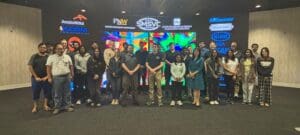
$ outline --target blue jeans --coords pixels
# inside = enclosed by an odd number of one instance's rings
[[[53,84],[52,89],[54,93],[54,99],[55,109],[60,109],[60,110],[69,108],[71,105],[71,97],[70,84],[70,80],[69,75],[64,75],[62,76],[53,76]]]
[[[49,81],[43,81],[37,82],[34,77],[31,77],[32,90],[33,100],[38,100],[40,98],[40,94],[41,90],[43,90],[44,96],[44,98],[49,99],[51,96],[51,85],[47,82]]]

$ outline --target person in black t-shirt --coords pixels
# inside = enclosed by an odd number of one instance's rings
[[[166,92],[168,93],[165,93],[165,96],[167,97],[169,96],[168,92],[169,94],[170,86],[170,82],[171,76],[170,67],[173,62],[175,62],[176,58],[175,59],[176,54],[179,54],[175,51],[175,47],[173,43],[172,42],[169,46],[169,48],[170,50],[166,52],[165,57],[165,68],[164,72],[166,85],[165,84],[166,88]]]
[[[139,91],[141,92],[142,90],[143,92],[146,86],[146,69],[145,65],[148,54],[147,50],[145,48],[144,50],[145,42],[140,41],[142,42],[139,43],[140,47],[140,51],[139,49],[136,53],[136,55],[140,64],[140,68],[138,74],[138,79],[139,81],[142,77],[142,85],[139,86]]]
[[[47,49],[46,44],[42,43],[41,42],[38,46],[38,53],[32,55],[28,63],[29,69],[32,75],[31,80],[32,84],[33,100],[33,104],[32,113],[36,113],[38,110],[38,101],[40,97],[40,93],[43,88],[44,94],[44,104],[43,106],[45,111],[50,111],[50,107],[48,105],[48,99],[50,98],[51,94],[51,87],[47,80],[48,80],[47,75],[46,67],[46,63],[48,56],[46,53]]]

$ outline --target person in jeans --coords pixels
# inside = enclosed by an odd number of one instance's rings
[[[233,104],[235,88],[235,82],[237,79],[237,74],[238,70],[239,62],[237,58],[236,59],[232,50],[230,50],[227,52],[227,56],[223,60],[223,67],[225,71],[224,79],[225,79],[227,95],[227,102],[231,104]]]
[[[135,105],[139,105],[138,101],[136,100],[138,83],[138,71],[140,67],[140,65],[137,58],[133,53],[133,46],[128,46],[127,55],[126,53],[122,59],[122,67],[124,71],[122,78],[123,97],[122,104],[124,106],[126,106],[128,104],[126,100],[130,92],[132,96],[134,106]]]
[[[271,96],[272,82],[272,78],[273,74],[272,73],[274,66],[274,58],[270,56],[269,48],[265,47],[261,49],[261,56],[257,61],[258,80],[259,84],[259,98],[260,106],[262,106],[269,107],[272,103]]]
[[[103,53],[105,63],[107,67],[106,68],[106,76],[107,80],[106,87],[106,91],[109,92],[111,87],[110,78],[111,80],[111,76],[112,75],[108,74],[108,68],[110,59],[114,57],[115,55],[115,46],[114,42],[109,40],[108,43],[108,49],[107,47],[104,51],[104,55]]]
[[[31,73],[32,92],[33,98],[33,104],[32,113],[36,113],[38,110],[38,101],[40,97],[40,93],[42,89],[44,93],[44,102],[43,107],[45,111],[49,111],[50,109],[49,105],[48,107],[48,102],[51,95],[51,87],[47,80],[48,79],[47,76],[46,65],[45,65],[47,61],[48,55],[46,54],[47,48],[45,43],[40,43],[38,46],[38,53],[32,55],[28,63],[30,73]]]
[[[240,63],[238,75],[241,79],[243,88],[243,104],[247,104],[252,105],[252,95],[255,81],[256,75],[256,63],[255,58],[253,55],[251,50],[250,49],[246,49],[245,54],[244,52],[244,56],[240,61]]]
[[[148,74],[149,90],[149,100],[147,103],[148,106],[154,104],[154,93],[155,83],[156,85],[157,91],[158,105],[161,106],[163,105],[162,98],[163,97],[162,93],[161,82],[162,74],[161,69],[163,65],[163,56],[158,51],[158,47],[157,45],[153,45],[153,52],[148,55],[146,62],[146,66],[148,70]]]
[[[219,56],[217,51],[214,49],[215,50],[211,50],[210,56],[205,62],[205,67],[207,78],[208,89],[209,95],[209,100],[210,100],[209,104],[214,105],[214,104],[218,105],[219,104],[218,100],[219,92],[219,78],[221,74],[219,71],[220,71],[221,65],[221,60]]]
[[[175,56],[176,60],[175,62],[171,64],[172,83],[173,89],[171,91],[172,96],[172,100],[170,104],[171,106],[175,106],[175,100],[177,104],[177,105],[181,106],[183,105],[182,100],[181,94],[182,92],[183,86],[184,76],[186,73],[186,68],[185,64],[182,60],[182,58],[180,54],[178,54]]]
[[[70,112],[75,110],[71,107],[71,101],[70,80],[74,77],[73,66],[72,61],[69,55],[64,54],[64,50],[63,45],[59,44],[55,45],[56,54],[51,55],[47,60],[46,64],[47,68],[47,72],[48,82],[53,84],[52,85],[52,89],[54,92],[54,102],[55,104],[53,114],[57,114],[62,110],[66,110]]]
[[[85,47],[84,46],[80,46],[79,49],[79,53],[74,56],[75,70],[75,77],[73,78],[76,78],[76,86],[74,92],[74,96],[75,100],[78,105],[88,97],[88,92],[86,88],[87,86],[87,75],[86,77],[87,69],[87,62],[90,57],[90,56],[89,52],[88,54]]]
[[[102,78],[102,76],[105,70],[105,62],[103,58],[103,55],[101,54],[99,49],[95,49],[93,54],[92,55],[89,59],[87,63],[87,87],[90,93],[91,102],[90,104],[93,108],[96,104],[97,108],[101,106],[100,99],[100,86]]]
[[[108,68],[108,73],[112,76],[111,80],[112,92],[112,100],[111,104],[114,105],[118,105],[119,103],[119,101],[121,88],[122,70],[121,61],[120,55],[122,54],[118,51],[120,50],[116,50],[116,55],[112,58],[110,60]]]

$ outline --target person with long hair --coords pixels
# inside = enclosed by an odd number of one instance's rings
[[[111,78],[112,94],[112,100],[111,104],[114,105],[118,105],[119,103],[120,93],[121,89],[121,85],[122,73],[121,58],[121,53],[118,49],[114,50],[116,51],[115,55],[112,59],[111,57],[108,68],[108,73],[111,74]]]
[[[92,57],[90,57],[87,63],[87,87],[90,93],[90,95],[91,101],[90,106],[95,106],[99,107],[101,106],[100,99],[100,86],[102,78],[102,76],[105,70],[106,65],[102,54],[101,54],[99,49],[95,49],[93,54]]]
[[[234,51],[230,50],[227,52],[227,56],[223,60],[223,68],[225,69],[225,73],[224,77],[226,85],[227,97],[227,102],[231,104],[233,104],[234,93],[235,87],[235,82],[237,78],[238,68],[239,64],[239,60],[235,57],[233,52]]]
[[[274,66],[274,58],[270,56],[269,48],[265,47],[261,49],[261,57],[257,59],[257,69],[258,73],[259,91],[259,100],[260,106],[262,106],[269,107],[272,103],[271,96],[272,82],[272,78],[273,74],[272,73]]]
[[[172,100],[170,104],[171,106],[175,106],[175,104],[182,106],[183,105],[182,101],[182,97],[181,95],[183,87],[184,76],[186,73],[186,68],[185,64],[182,60],[182,58],[180,54],[178,54],[175,56],[176,60],[175,62],[171,64],[171,69],[172,79],[171,77],[173,89],[171,90]],[[175,102],[176,100],[176,104]]]
[[[252,95],[255,81],[256,75],[256,61],[254,56],[251,50],[250,49],[246,49],[244,53],[244,57],[240,60],[240,63],[238,75],[239,76],[241,81],[242,81],[243,95],[243,104],[247,104],[252,105]]]
[[[192,104],[196,105],[198,108],[200,105],[200,90],[205,88],[204,83],[203,73],[202,71],[204,68],[204,61],[200,54],[200,49],[198,48],[196,48],[193,53],[193,57],[189,64],[189,74],[187,75],[190,79],[190,82],[191,88],[193,91],[194,100]]]
[[[215,105],[219,104],[218,100],[219,92],[219,78],[221,74],[220,72],[221,64],[221,60],[218,53],[214,48],[211,52],[210,56],[205,62],[205,67],[207,79],[208,88],[209,96],[209,100],[211,101],[208,103],[212,105],[217,104]]]

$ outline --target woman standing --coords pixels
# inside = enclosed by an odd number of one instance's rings
[[[239,63],[238,59],[236,58],[235,57],[232,50],[230,50],[227,52],[227,56],[223,60],[223,66],[225,70],[225,74],[224,77],[227,89],[227,102],[231,104],[233,104],[234,89],[234,85],[237,78],[237,75]]]
[[[95,48],[93,56],[88,60],[87,67],[87,83],[88,89],[90,92],[90,96],[92,100],[91,106],[99,106],[97,107],[101,106],[100,101],[100,86],[102,78],[102,76],[105,70],[105,64],[103,56],[100,54],[100,50]]]
[[[120,55],[121,55],[119,51],[117,49],[115,55],[112,59],[111,57],[108,68],[108,72],[111,76],[112,95],[113,97],[111,104],[113,105],[117,105],[119,104],[119,100],[121,88],[121,84],[122,70]]]
[[[240,62],[240,66],[238,76],[239,76],[241,81],[242,81],[243,93],[243,104],[247,104],[252,105],[252,94],[254,86],[256,75],[256,65],[255,58],[251,50],[249,49],[247,49],[244,53],[244,58],[242,58]]]
[[[220,73],[221,61],[217,51],[213,49],[212,51],[211,49],[211,55],[205,62],[205,67],[207,78],[208,89],[210,102],[208,102],[212,105],[217,104],[219,104],[218,100],[219,92],[219,86],[218,88],[219,82]]]
[[[265,47],[261,49],[261,57],[257,59],[257,69],[258,73],[259,91],[259,98],[260,106],[264,106],[269,107],[271,104],[271,97],[272,79],[272,73],[274,65],[274,58],[269,56],[270,53],[268,48],[266,47]]]
[[[180,54],[178,54],[175,56],[176,60],[175,62],[171,64],[172,83],[173,89],[172,91],[171,89],[172,99],[172,100],[170,104],[171,106],[175,106],[175,101],[177,101],[177,103],[180,107],[181,106],[183,105],[181,97],[182,89],[183,89],[182,84],[184,80],[184,76],[186,72],[186,67],[184,62],[182,62],[182,59]]]
[[[199,48],[196,48],[194,51],[192,60],[190,61],[189,66],[189,74],[187,75],[190,79],[190,81],[191,89],[193,90],[194,98],[193,104],[195,104],[198,108],[200,105],[200,90],[205,88],[204,83],[203,73],[202,71],[204,67],[204,61],[201,57]]]

